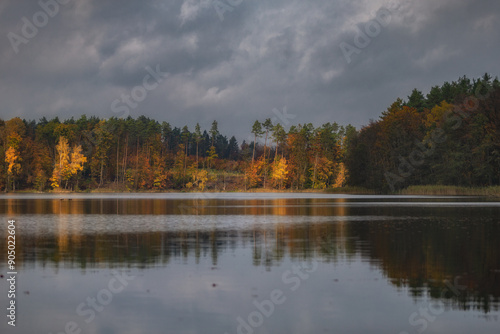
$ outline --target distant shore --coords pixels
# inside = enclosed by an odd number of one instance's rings
[[[290,189],[282,190],[258,188],[243,190],[233,190],[211,189],[204,191],[204,193],[216,193],[220,192],[227,193],[311,193],[365,195],[417,195],[440,196],[473,196],[496,197],[500,197],[500,186],[486,187],[475,187],[471,188],[467,187],[435,185],[425,185],[423,186],[411,186],[397,192],[391,193],[385,193],[371,189],[356,187],[348,187],[324,189],[306,189],[300,190]],[[27,193],[31,194],[35,193],[44,194],[85,193],[172,193],[196,193],[200,191],[191,190],[179,190],[173,189],[157,191],[153,190],[144,190],[130,191],[108,187],[98,188],[98,189],[75,191],[68,190],[48,191],[42,192],[30,189],[7,193],[11,194],[15,193],[20,194]]]

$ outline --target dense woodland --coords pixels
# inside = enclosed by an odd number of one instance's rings
[[[352,126],[340,126],[336,123],[327,123],[317,127],[310,124],[293,125],[288,129],[267,119],[248,125],[254,141],[239,144],[234,136],[229,137],[219,132],[217,121],[213,121],[211,128],[202,131],[198,123],[194,129],[174,127],[167,122],[159,122],[143,116],[123,119],[115,118],[105,119],[83,116],[62,121],[58,119],[33,121],[14,118],[7,121],[0,120],[0,189],[7,191],[30,189],[41,191],[111,189],[122,191],[160,190],[248,190],[254,188],[279,189],[324,189],[351,186],[367,188],[382,192],[395,191],[411,185],[424,185],[435,184],[469,186],[500,185],[500,82],[486,74],[482,78],[471,80],[463,76],[458,81],[433,87],[426,96],[416,88],[406,100],[398,99],[379,118],[358,131]]]
[[[399,99],[388,108],[377,121],[373,121],[349,138],[345,163],[349,171],[348,184],[384,191],[393,191],[412,185],[450,185],[470,187],[494,186],[500,184],[500,82],[487,74],[480,79],[472,81],[465,76],[452,83],[445,82],[442,86],[434,86],[426,96],[415,88],[406,101]]]

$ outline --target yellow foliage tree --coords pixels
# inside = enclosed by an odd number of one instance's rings
[[[186,188],[191,189],[196,186],[200,191],[203,191],[206,187],[206,185],[209,179],[208,172],[204,169],[198,169],[197,166],[198,165],[195,161],[189,168],[188,171],[189,175],[188,176],[190,177],[192,181],[186,184]]]
[[[52,187],[55,189],[60,187],[61,183],[64,181],[66,182],[65,187],[66,188],[68,182],[72,176],[77,174],[79,171],[83,170],[83,165],[88,159],[81,153],[82,149],[81,146],[76,146],[71,150],[69,146],[68,141],[65,137],[60,137],[56,149],[57,151],[56,162],[51,179],[50,179]]]
[[[21,160],[20,159],[16,149],[14,147],[10,146],[5,153],[6,157],[5,159],[8,166],[8,182],[10,182],[10,179],[19,173],[21,166],[19,162],[17,162]],[[15,184],[13,189],[15,190]]]
[[[286,182],[288,173],[289,173],[288,168],[288,164],[285,158],[277,158],[275,160],[271,166],[271,179],[274,187],[280,189],[284,189],[284,183]]]
[[[87,159],[82,153],[82,148],[79,144],[78,146],[74,147],[72,151],[71,156],[70,170],[72,175],[74,175],[83,170],[83,165],[87,160]]]
[[[69,147],[67,139],[64,137],[60,137],[56,149],[57,151],[56,162],[51,179],[50,178],[51,184],[54,189],[59,188],[65,175],[70,174],[70,166],[69,161],[70,163]]]
[[[80,145],[73,147],[73,149],[71,155],[70,169],[71,173],[68,178],[67,180],[69,180],[73,175],[77,175],[78,173],[79,172],[83,170],[83,164],[87,162],[87,158],[83,155],[81,145]],[[78,183],[77,181],[77,185],[78,187]]]
[[[196,171],[193,176],[193,183],[196,184],[197,184],[199,190],[203,191],[205,188],[208,181],[208,173],[206,170],[202,169],[203,170],[196,170]]]
[[[19,158],[16,151],[13,147],[9,147],[5,154],[6,156],[6,161],[8,165],[8,174],[11,175],[18,172],[21,166],[20,165],[17,161],[19,160]]]
[[[16,132],[14,131],[10,133],[7,139],[8,147],[7,151],[5,153],[5,161],[7,164],[7,185],[9,186],[12,179],[13,190],[15,190],[15,182],[14,178],[18,175],[21,169],[21,165],[20,162],[22,161],[20,157],[19,149],[22,139],[22,137]]]
[[[453,109],[453,105],[449,104],[445,100],[438,105],[435,106],[427,115],[425,122],[425,126],[429,128],[433,126],[434,125],[438,127],[440,127],[445,118]]]

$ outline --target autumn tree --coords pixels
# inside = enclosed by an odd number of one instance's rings
[[[12,180],[12,188],[15,192],[15,182],[14,178],[19,172],[21,168],[20,160],[21,160],[17,151],[15,147],[13,146],[9,146],[5,154],[6,158],[6,162],[8,166],[7,169],[7,174],[8,178],[7,180],[7,184],[10,185],[10,181]]]
[[[190,189],[195,188],[196,188],[201,191],[204,191],[206,187],[207,183],[209,179],[208,173],[206,170],[202,169],[201,170],[197,168],[197,166],[193,164],[189,169],[189,176],[192,180],[186,184],[186,188]]]
[[[71,154],[70,163],[70,178],[74,175],[76,175],[81,171],[83,170],[83,165],[87,162],[87,158],[83,155],[82,151],[82,147],[79,145],[73,147]],[[78,180],[77,183],[76,187],[78,187]]]
[[[253,188],[258,187],[261,183],[262,179],[261,174],[262,176],[262,171],[264,164],[263,156],[262,156],[253,163],[247,166],[245,170],[245,182],[246,188]]]
[[[340,188],[345,186],[346,182],[346,171],[345,166],[343,162],[342,161],[339,165],[339,170],[336,177],[335,182],[332,186],[334,188]]]
[[[83,170],[83,165],[88,159],[83,155],[81,146],[74,146],[72,150],[69,146],[68,141],[65,137],[60,137],[56,149],[57,153],[55,166],[50,180],[51,184],[54,189],[60,188],[61,185],[64,181],[65,185],[64,187],[66,190],[69,181],[72,176],[76,175],[79,171]]]
[[[5,154],[5,160],[7,167],[7,182],[6,191],[12,186],[12,190],[16,191],[16,178],[20,175],[22,168],[21,162],[24,162],[21,156],[23,139],[26,133],[26,127],[24,123],[20,118],[17,117],[10,120],[5,123],[5,141],[6,145]]]
[[[288,165],[286,159],[282,157],[277,157],[271,165],[271,172],[270,177],[273,187],[279,189],[284,189],[285,183],[287,179],[287,176],[289,172],[288,169]]]

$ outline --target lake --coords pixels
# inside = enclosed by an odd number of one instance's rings
[[[377,196],[275,193],[168,194],[17,194],[0,196],[0,249],[2,253],[0,260],[0,293],[3,311],[0,333],[202,333],[206,334],[299,333],[500,333],[500,203],[477,197]],[[8,221],[14,219],[16,235],[16,329],[7,324],[8,267],[7,258]]]

